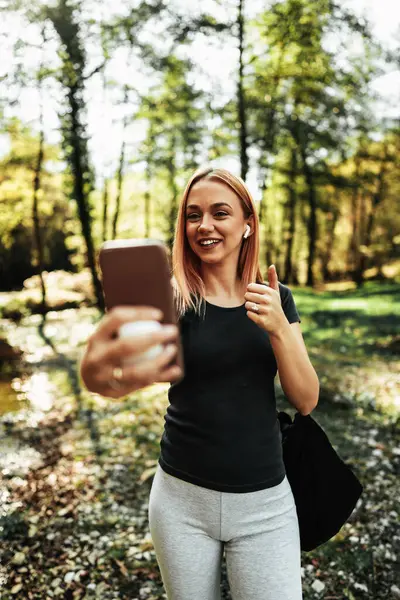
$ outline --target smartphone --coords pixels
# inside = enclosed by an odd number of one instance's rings
[[[102,284],[105,303],[107,311],[118,305],[145,306],[155,307],[163,311],[163,318],[159,323],[179,326],[174,303],[173,290],[171,282],[171,269],[167,246],[161,241],[153,239],[125,239],[108,241],[102,244],[99,254],[99,262],[102,275]],[[184,377],[184,368],[183,351],[180,337],[178,334],[177,343],[178,351],[167,368],[176,365],[180,367],[182,374],[179,379]]]

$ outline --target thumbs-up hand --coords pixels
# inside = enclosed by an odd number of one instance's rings
[[[278,277],[276,270],[275,265],[270,265],[268,269],[268,284],[264,284],[250,283],[247,287],[247,291],[244,296],[246,301],[245,306],[247,310],[247,316],[262,328],[270,334],[277,334],[285,323],[286,317],[282,308],[279,288]]]
[[[278,276],[277,274],[275,265],[270,265],[268,268],[268,279],[269,287],[275,289],[279,294]]]

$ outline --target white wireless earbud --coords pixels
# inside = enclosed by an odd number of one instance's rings
[[[246,225],[246,230],[243,236],[245,239],[248,238],[248,237],[250,233],[251,229],[249,225]]]

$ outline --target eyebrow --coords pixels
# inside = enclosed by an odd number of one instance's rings
[[[227,206],[230,208],[232,208],[228,203],[224,202],[219,202],[211,204],[212,207],[216,207]],[[201,208],[197,205],[195,204],[191,204],[187,206],[188,210],[190,208]]]

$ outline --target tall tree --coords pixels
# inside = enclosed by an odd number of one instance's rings
[[[92,207],[90,206],[89,195],[93,188],[93,175],[90,163],[86,137],[83,123],[85,110],[84,96],[86,60],[86,53],[82,43],[78,17],[79,3],[75,8],[66,0],[58,0],[58,5],[46,7],[45,12],[58,34],[61,42],[60,55],[62,62],[60,81],[66,90],[68,108],[63,117],[62,127],[65,155],[70,168],[73,180],[73,197],[76,202],[84,240],[86,245],[87,259],[91,274],[97,304],[100,309],[104,311],[104,300],[100,281],[97,272],[93,239],[92,234]]]
[[[344,10],[327,0],[285,0],[274,4],[257,19],[261,39],[266,43],[268,51],[263,56],[255,57],[253,77],[249,79],[255,104],[255,117],[251,119],[251,136],[258,141],[261,167],[266,168],[271,162],[266,155],[282,150],[288,142],[288,134],[296,145],[299,161],[299,167],[306,192],[304,199],[307,203],[307,237],[308,251],[306,284],[312,286],[315,280],[314,271],[317,257],[318,223],[318,211],[325,216],[331,213],[325,206],[323,210],[319,192],[320,186],[332,181],[330,160],[339,153],[338,148],[344,148],[349,131],[348,108],[356,97],[361,79],[335,63],[335,53],[327,50],[325,43],[325,36],[334,31],[340,36],[347,27],[348,35],[355,34],[367,38],[369,34],[368,29]]]
[[[239,128],[240,150],[241,177],[245,182],[249,168],[248,151],[247,129],[246,110],[245,92],[244,83],[244,61],[243,57],[244,51],[244,0],[238,0],[238,12],[237,21],[238,35],[239,57],[238,80],[238,89],[237,93],[238,99],[238,116]]]
[[[46,288],[43,275],[44,267],[44,253],[43,242],[39,212],[39,199],[41,187],[41,179],[44,156],[44,146],[45,142],[44,123],[43,94],[42,88],[43,70],[43,64],[37,76],[40,107],[39,125],[40,129],[39,134],[39,144],[35,168],[33,186],[33,198],[32,211],[34,235],[37,255],[38,272],[40,280],[42,299],[42,311],[44,315],[47,309],[46,294]],[[43,37],[45,43],[45,34]]]
[[[123,183],[126,154],[126,131],[128,124],[128,117],[126,112],[123,119],[122,134],[122,139],[117,176],[117,191],[115,207],[112,223],[112,239],[116,239],[117,235],[117,226],[120,213],[121,201],[123,190]],[[129,89],[126,84],[124,87],[124,103],[125,111],[127,106],[129,95],[128,96]]]
[[[110,180],[105,177],[103,181],[102,207],[102,238],[103,242],[107,240],[108,214],[108,208],[109,194]]]
[[[287,209],[285,221],[288,225],[285,237],[286,241],[286,247],[284,253],[284,261],[283,280],[289,282],[293,282],[295,278],[295,275],[293,267],[293,253],[296,219],[297,189],[296,181],[298,174],[298,151],[295,145],[292,144],[290,151],[290,163],[287,187],[288,192]]]
[[[364,251],[361,255],[355,274],[355,279],[358,285],[362,285],[364,272],[367,262],[368,255],[372,244],[373,230],[377,215],[380,206],[385,200],[387,196],[387,177],[390,164],[394,164],[396,157],[392,155],[389,149],[390,144],[387,136],[380,145],[378,157],[378,171],[373,191],[370,197],[370,207],[368,212],[363,243]]]

